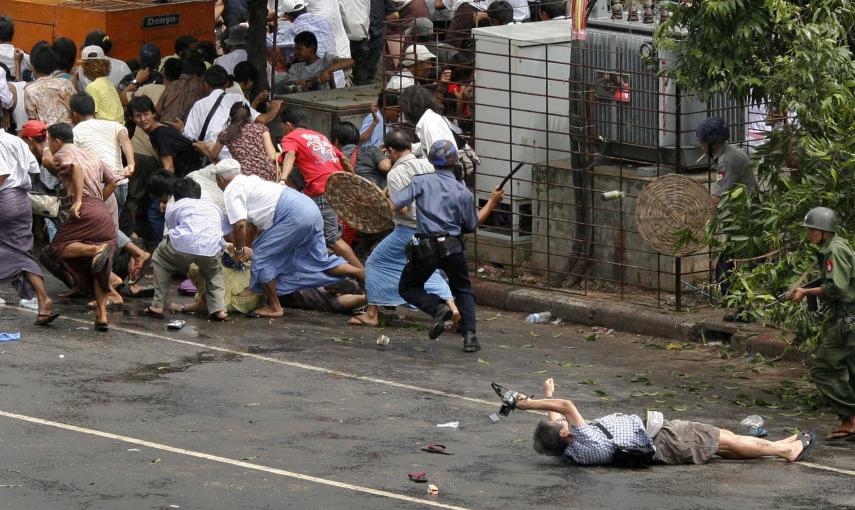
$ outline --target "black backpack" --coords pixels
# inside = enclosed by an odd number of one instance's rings
[[[614,447],[614,454],[613,465],[617,467],[636,469],[649,467],[653,462],[655,451],[653,447],[623,447],[614,443],[612,434],[599,422],[591,423],[601,430],[612,443]]]

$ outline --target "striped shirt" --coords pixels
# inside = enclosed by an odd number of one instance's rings
[[[223,238],[224,216],[216,205],[200,199],[184,198],[166,207],[165,220],[169,240],[178,252],[192,255],[205,256],[217,256],[225,246],[225,242]]]
[[[646,432],[641,418],[636,415],[627,415],[617,412],[581,426],[571,426],[572,441],[565,450],[564,455],[576,463],[584,465],[605,465],[612,464],[616,447],[632,448],[641,447],[653,447],[652,441]],[[614,439],[609,439],[602,430],[595,426],[594,422],[599,423],[607,429],[612,435]]]

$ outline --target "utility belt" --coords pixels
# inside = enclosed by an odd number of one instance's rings
[[[453,236],[445,232],[433,234],[416,234],[407,247],[407,255],[409,260],[424,260],[434,257],[443,258],[451,255],[463,253],[464,249],[464,244],[461,236]]]

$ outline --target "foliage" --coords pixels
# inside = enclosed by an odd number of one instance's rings
[[[733,258],[748,258],[779,250],[774,258],[740,265],[732,278],[732,292],[726,302],[731,306],[747,307],[748,314],[782,321],[803,339],[811,340],[822,329],[814,315],[791,303],[774,304],[777,294],[789,288],[808,267],[815,263],[813,249],[807,246],[801,222],[808,209],[820,205],[836,209],[844,229],[855,232],[855,188],[851,185],[855,169],[855,67],[851,49],[855,42],[855,4],[848,0],[699,0],[662,4],[672,11],[672,17],[657,30],[657,43],[661,55],[672,55],[675,62],[661,72],[677,80],[684,89],[703,97],[722,92],[745,102],[766,103],[771,112],[788,112],[789,119],[776,122],[768,142],[752,157],[763,194],[758,197],[736,187],[723,201],[710,231],[726,234],[724,247]]]

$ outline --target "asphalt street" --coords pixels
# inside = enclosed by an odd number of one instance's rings
[[[855,508],[855,443],[817,444],[805,465],[768,459],[740,462],[716,460],[705,466],[664,466],[643,470],[574,467],[533,453],[530,436],[540,415],[516,411],[495,425],[487,417],[499,409],[490,381],[540,396],[543,378],[555,377],[558,396],[572,397],[586,419],[620,411],[662,410],[667,418],[693,419],[736,430],[746,414],[763,414],[771,438],[780,438],[798,428],[829,432],[835,418],[802,407],[788,396],[807,389],[804,366],[729,355],[723,347],[665,341],[615,332],[610,334],[571,324],[528,325],[522,315],[479,308],[480,353],[463,354],[459,337],[447,332],[437,341],[427,340],[425,316],[402,310],[403,324],[381,330],[345,326],[346,316],[290,310],[279,320],[237,318],[225,325],[190,316],[183,331],[166,331],[165,322],[139,315],[145,303],[132,301],[111,313],[112,331],[100,335],[92,330],[92,315],[81,302],[59,302],[63,317],[48,328],[32,327],[33,312],[13,306],[0,307],[0,332],[21,331],[22,341],[0,343],[0,509],[384,509],[453,508],[704,509]],[[437,496],[407,479],[407,472],[424,470],[439,489]],[[420,448],[430,442],[445,444],[452,455],[425,454]],[[392,339],[386,348],[374,343],[380,333]],[[457,421],[459,428],[437,428],[437,424]],[[10,302],[15,296],[4,287],[0,295]]]

